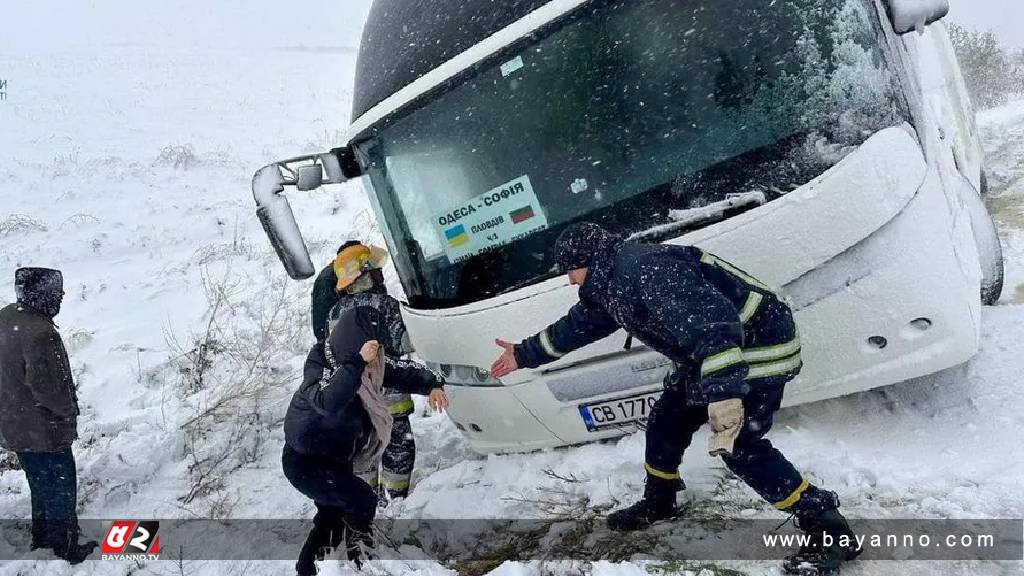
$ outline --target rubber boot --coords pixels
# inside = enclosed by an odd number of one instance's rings
[[[842,563],[855,559],[862,552],[857,547],[854,535],[846,519],[838,510],[840,503],[837,495],[833,492],[822,490],[813,486],[808,488],[794,507],[797,527],[811,537],[810,541],[801,547],[797,553],[786,558],[783,567],[786,574],[801,576],[831,576],[837,574]]]
[[[643,499],[628,507],[610,514],[607,521],[609,529],[619,531],[632,531],[646,529],[656,522],[673,517],[676,513],[676,494],[685,487],[680,479],[663,479],[648,474],[646,481]]]

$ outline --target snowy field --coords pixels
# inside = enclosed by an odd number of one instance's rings
[[[248,184],[255,169],[271,160],[337,145],[347,123],[354,56],[345,50],[173,51],[121,46],[98,51],[23,58],[0,54],[0,76],[8,80],[6,101],[0,101],[0,306],[13,299],[12,273],[18,266],[52,266],[64,270],[68,295],[59,323],[70,350],[83,404],[77,455],[83,518],[312,518],[311,505],[288,484],[280,470],[283,413],[311,338],[306,319],[309,285],[287,282],[255,218]],[[985,310],[981,353],[968,366],[942,375],[858,395],[780,412],[772,439],[810,478],[839,493],[849,517],[1024,518],[1024,399],[1022,342],[1024,338],[1024,101],[981,114],[993,197],[1007,257],[1007,285],[1001,305]],[[641,434],[610,443],[526,455],[482,457],[472,454],[449,420],[420,406],[414,421],[418,444],[417,485],[409,500],[391,506],[384,514],[399,517],[555,517],[619,506],[638,497],[643,482]],[[354,230],[363,238],[375,237],[363,192],[352,184],[314,195],[296,195],[293,204],[319,264]],[[0,574],[289,574],[291,562],[136,563],[92,561],[73,568],[39,553],[24,561],[0,563]],[[699,449],[683,463],[688,499],[720,516],[781,518]],[[504,576],[555,574],[698,574],[698,567],[634,560],[629,563],[506,563],[492,572]],[[1020,564],[860,562],[843,569],[843,575],[1024,573]],[[30,496],[22,473],[0,469],[0,518],[28,518]],[[449,574],[450,570],[430,562],[382,562],[371,569],[378,574]],[[776,575],[779,563],[730,563],[743,574]],[[24,534],[0,534],[0,552],[25,538]],[[350,567],[325,562],[322,574],[347,573]]]

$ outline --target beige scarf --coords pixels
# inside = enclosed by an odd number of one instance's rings
[[[367,442],[360,452],[354,458],[353,467],[355,472],[376,472],[383,452],[390,440],[393,423],[393,419],[385,401],[383,390],[384,367],[382,350],[374,361],[368,363],[361,376],[361,385],[357,393],[370,419],[373,429]]]

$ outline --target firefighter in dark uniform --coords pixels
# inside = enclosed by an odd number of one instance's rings
[[[801,367],[799,335],[790,310],[766,285],[720,258],[691,246],[632,244],[591,223],[573,224],[562,233],[555,247],[555,263],[579,289],[579,300],[563,318],[519,344],[497,341],[505,350],[490,370],[499,378],[521,367],[536,368],[621,329],[671,360],[676,369],[665,380],[663,393],[653,408],[647,426],[645,463],[646,483],[642,500],[609,516],[609,527],[618,530],[638,530],[676,514],[676,493],[684,487],[677,470],[696,430],[709,421],[714,432],[709,449],[764,499],[795,516],[798,527],[812,536],[809,544],[784,562],[788,574],[830,574],[857,552],[837,545],[825,546],[824,533],[832,534],[835,543],[851,532],[835,494],[810,484],[765,437],[782,400],[785,384],[798,374]]]
[[[311,298],[312,328],[318,343],[323,343],[330,333],[331,328],[344,311],[365,305],[380,311],[386,323],[386,338],[381,343],[390,359],[413,352],[401,314],[399,302],[387,293],[382,269],[387,259],[387,252],[380,248],[363,244],[357,241],[350,241],[341,246],[334,261],[321,272],[315,282]],[[394,419],[390,441],[382,457],[382,468],[378,477],[363,478],[373,487],[384,490],[391,499],[407,497],[415,461],[416,448],[410,417],[415,409],[410,394],[392,389],[385,389],[389,411]],[[429,393],[428,402],[434,410],[445,410],[448,405],[447,397],[441,388]]]

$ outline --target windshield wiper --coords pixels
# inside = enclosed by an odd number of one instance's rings
[[[764,192],[758,191],[751,191],[743,193],[728,194],[725,199],[701,207],[669,211],[668,216],[673,221],[633,234],[626,239],[631,242],[645,242],[658,241],[670,236],[674,236],[686,230],[699,228],[725,220],[735,215],[763,205],[767,203],[767,198]]]

